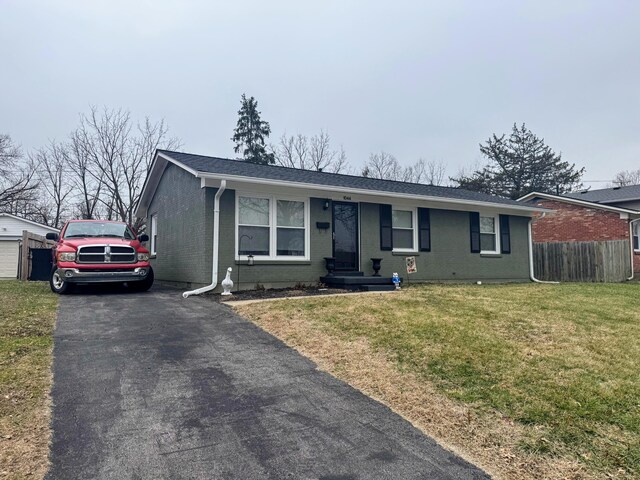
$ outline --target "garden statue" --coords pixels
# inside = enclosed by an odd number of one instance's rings
[[[226,276],[224,279],[221,283],[223,290],[222,295],[232,295],[231,290],[233,287],[233,282],[231,279],[231,275],[232,269],[230,266],[227,270],[227,272]]]

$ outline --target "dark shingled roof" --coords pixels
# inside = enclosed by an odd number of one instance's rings
[[[336,187],[423,196],[440,197],[444,199],[455,199],[512,206],[523,207],[523,203],[500,197],[453,187],[446,187],[369,178],[357,176],[314,171],[277,166],[253,164],[242,161],[163,150],[158,151],[196,171],[206,173],[222,174],[287,182],[294,182]]]
[[[569,193],[564,196],[582,200],[605,204],[628,201],[640,200],[640,185],[629,185],[631,186],[618,187]]]

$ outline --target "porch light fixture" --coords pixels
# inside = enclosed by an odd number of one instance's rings
[[[327,198],[324,202],[323,207],[324,210],[328,210],[330,206],[330,202]]]
[[[251,254],[250,253],[247,257],[247,265],[250,266],[254,266],[254,256]]]

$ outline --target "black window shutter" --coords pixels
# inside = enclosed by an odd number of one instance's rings
[[[428,252],[431,251],[430,230],[430,210],[427,208],[418,208],[418,215],[419,237],[419,250]]]
[[[635,235],[637,236],[633,236],[633,246],[634,250],[636,250],[640,249],[639,242],[640,244],[639,240],[640,240],[639,236]]]
[[[480,245],[480,216],[478,212],[470,212],[470,237],[471,253],[480,253],[481,250]]]
[[[509,215],[499,215],[500,223],[501,250],[501,254],[510,254],[511,252],[510,236]]]
[[[380,250],[393,250],[392,220],[392,205],[379,204],[380,218]]]

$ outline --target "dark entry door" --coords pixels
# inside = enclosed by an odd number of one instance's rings
[[[358,205],[355,203],[339,202],[333,202],[333,255],[335,259],[336,266],[336,270],[349,271],[354,271],[358,270]]]

